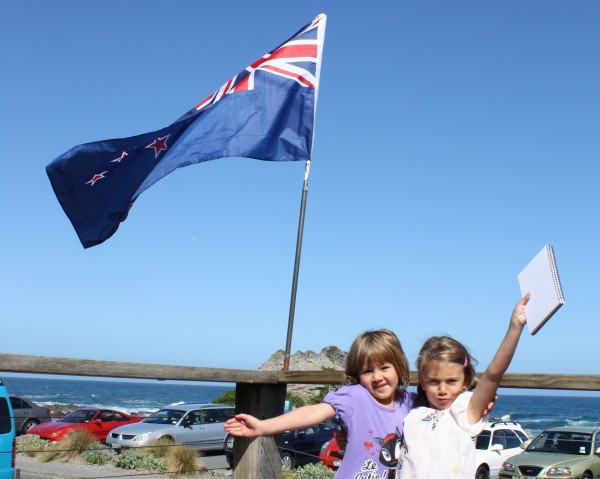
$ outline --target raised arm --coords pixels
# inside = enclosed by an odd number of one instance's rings
[[[509,325],[508,330],[494,357],[478,382],[469,403],[468,410],[469,423],[473,424],[480,420],[483,416],[484,411],[490,402],[494,401],[496,393],[503,376],[511,362],[523,329],[526,322],[525,307],[530,297],[530,293],[527,293],[522,299],[518,301],[512,313]]]
[[[314,405],[306,406],[295,409],[288,413],[268,419],[260,420],[250,415],[244,414],[239,414],[225,423],[224,428],[227,432],[235,436],[254,437],[277,434],[285,431],[303,428],[315,425],[332,418],[336,415],[332,406],[326,402]]]

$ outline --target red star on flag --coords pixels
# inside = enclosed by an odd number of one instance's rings
[[[170,134],[163,137],[157,139],[147,146],[144,148],[154,148],[155,150],[155,158],[158,158],[157,157],[162,150],[167,150],[167,141],[170,135]]]
[[[128,154],[124,151],[123,151],[120,157],[117,158],[113,160],[110,161],[112,162],[116,162],[118,163],[122,161]]]
[[[107,172],[108,171],[104,171],[104,172],[96,174],[87,182],[84,184],[89,184],[92,186],[99,180],[105,178],[105,176],[104,176]]]

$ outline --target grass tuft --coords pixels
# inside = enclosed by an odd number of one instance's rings
[[[61,460],[65,462],[78,457],[85,451],[91,449],[99,449],[100,445],[94,436],[87,430],[80,429],[74,431],[58,442],[54,444],[52,444],[48,450],[42,454],[40,460],[43,462],[47,462]]]
[[[144,449],[153,454],[158,458],[166,458],[168,455],[170,450],[175,444],[174,440],[170,437],[166,436],[163,436],[152,443],[150,447]]]
[[[192,476],[196,476],[206,469],[205,468],[200,460],[196,451],[184,446],[172,446],[167,456],[167,469],[169,477]]]

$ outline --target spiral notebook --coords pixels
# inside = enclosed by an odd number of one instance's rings
[[[531,297],[526,307],[527,324],[531,335],[534,335],[564,303],[564,299],[556,265],[553,249],[551,245],[546,245],[531,261],[518,276],[522,296],[531,291]]]

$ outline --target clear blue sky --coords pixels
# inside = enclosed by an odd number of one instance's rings
[[[227,368],[255,369],[285,343],[304,164],[297,162],[277,164],[237,158],[218,160],[178,170],[143,193],[115,236],[102,245],[84,251],[50,187],[44,166],[71,147],[90,141],[131,136],[165,127],[257,58],[277,45],[322,11],[328,16],[292,350],[316,350],[334,344],[345,350],[362,330],[389,327],[398,333],[412,365],[422,342],[432,334],[449,333],[469,346],[484,370],[506,329],[510,313],[520,294],[516,275],[545,243],[553,243],[567,303],[534,338],[525,333],[509,372],[598,373],[600,165],[600,3],[594,0],[374,2],[276,1],[252,2],[112,0],[4,2],[0,22],[0,139],[3,169],[0,178],[0,280],[1,352],[8,353]]]

